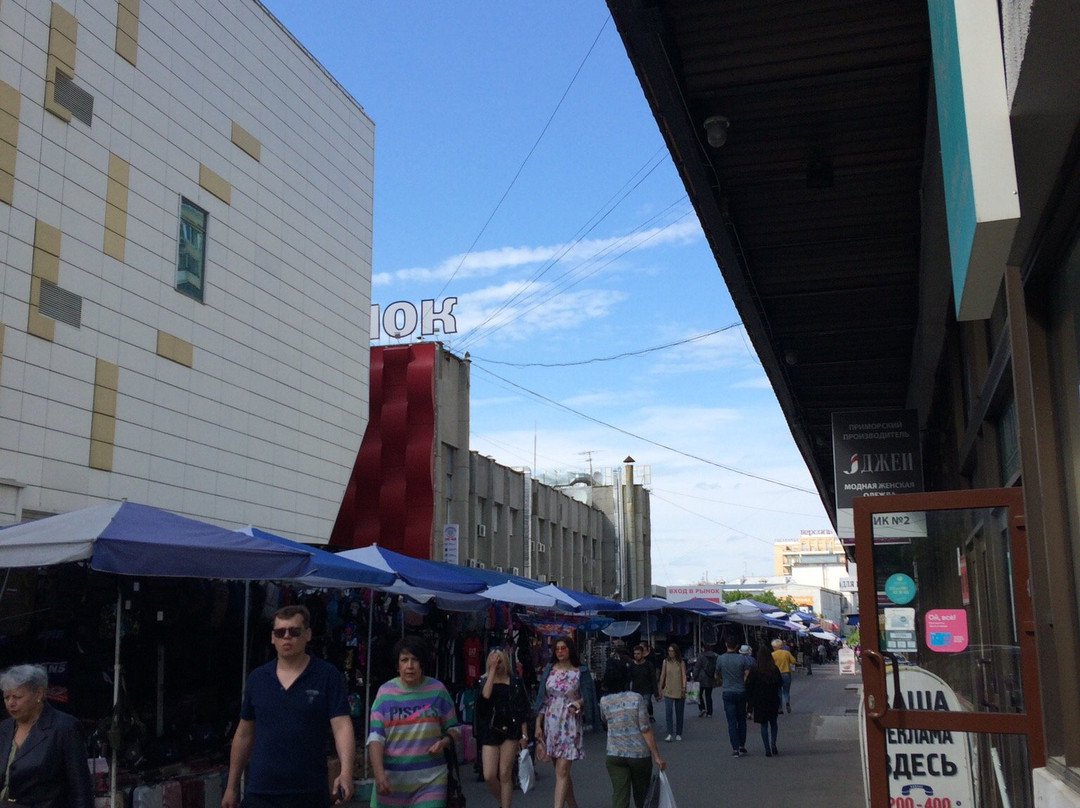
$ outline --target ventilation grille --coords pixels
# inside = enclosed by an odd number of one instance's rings
[[[86,125],[91,127],[93,115],[94,97],[89,93],[76,85],[72,78],[57,70],[55,75],[54,96],[54,101],[69,111],[77,119]]]
[[[75,328],[81,328],[81,310],[83,300],[81,296],[62,289],[50,281],[42,280],[40,286],[39,311],[42,315],[59,321]]]

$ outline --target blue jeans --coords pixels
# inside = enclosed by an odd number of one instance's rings
[[[790,707],[790,690],[792,678],[791,672],[790,672],[780,674],[781,680],[782,704]]]
[[[777,717],[773,716],[765,722],[760,724],[760,731],[762,740],[766,753],[770,753],[772,749],[776,749],[776,744],[778,729],[778,724]],[[771,743],[770,740],[770,730],[771,732]]]
[[[665,696],[664,698],[666,723],[668,735],[676,734],[681,735],[683,731],[683,726],[685,703],[685,698],[674,698]],[[673,722],[672,713],[674,707],[675,720],[674,725],[675,729],[673,731]]]
[[[744,747],[747,733],[747,700],[745,692],[734,693],[725,690],[722,695],[723,704],[728,727],[729,741],[734,752]]]

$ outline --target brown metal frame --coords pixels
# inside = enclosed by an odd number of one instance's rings
[[[1013,487],[854,498],[853,509],[860,609],[860,622],[866,629],[860,633],[869,791],[868,797],[870,808],[889,808],[889,791],[886,770],[886,729],[919,729],[1023,735],[1027,737],[1029,764],[1033,769],[1045,765],[1045,756],[1032,606],[1029,591],[1029,568],[1022,487]],[[918,711],[890,709],[887,702],[885,661],[879,646],[873,552],[873,515],[879,513],[988,508],[1007,508],[1012,565],[1014,602],[1018,624],[1025,713],[975,713]]]

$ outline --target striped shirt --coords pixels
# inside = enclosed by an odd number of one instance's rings
[[[395,677],[380,687],[371,708],[369,743],[381,743],[384,748],[383,764],[391,786],[390,794],[376,794],[379,807],[414,806],[418,808],[440,808],[445,804],[446,794],[447,768],[443,754],[432,755],[426,750],[447,731],[458,724],[453,703],[443,683],[425,676],[421,684],[411,688]]]

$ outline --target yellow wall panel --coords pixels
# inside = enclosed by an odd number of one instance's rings
[[[114,448],[112,443],[107,443],[91,440],[90,444],[89,461],[88,465],[92,468],[107,471],[111,471],[113,466],[113,458]]]
[[[133,65],[136,65],[138,47],[139,9],[139,0],[119,0],[118,4],[115,49],[119,55]]]
[[[261,161],[261,143],[251,134],[233,120],[231,135],[232,142],[257,161]]]
[[[128,184],[130,168],[128,163],[114,154],[110,154],[108,179],[106,197],[105,224],[103,249],[106,254],[123,262],[125,251],[127,210],[128,198]]]
[[[200,164],[200,169],[199,182],[202,187],[227,204],[231,204],[231,186],[225,179],[203,164]]]
[[[45,79],[46,83],[44,106],[47,110],[64,120],[70,122],[72,116],[69,110],[54,101],[56,71],[60,70],[72,79],[75,75],[76,43],[78,24],[76,18],[69,12],[57,3],[53,3],[51,9],[49,44]]]
[[[118,391],[119,365],[101,359],[97,359],[95,370],[95,385],[114,391]]]
[[[175,336],[159,330],[157,340],[157,354],[162,357],[189,367],[193,366],[193,345]]]

